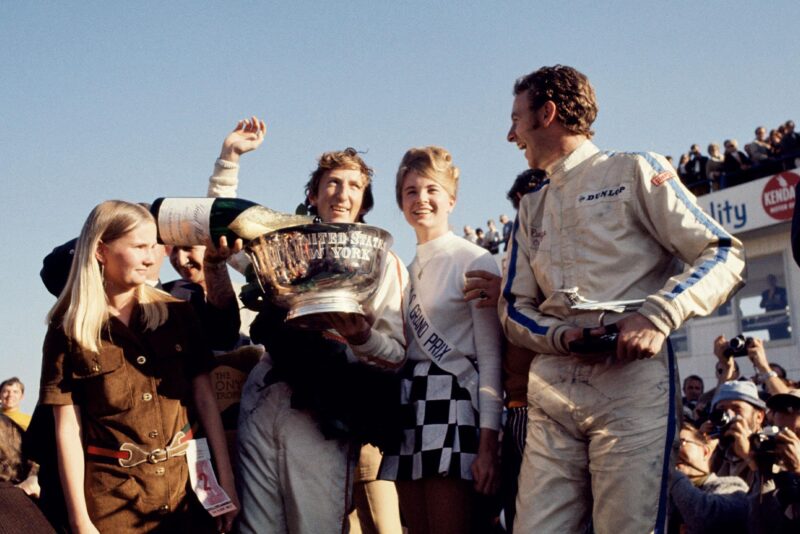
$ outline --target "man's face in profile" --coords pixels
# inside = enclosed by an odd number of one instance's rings
[[[512,108],[512,124],[507,135],[507,140],[516,144],[520,149],[525,151],[525,156],[530,168],[535,168],[539,166],[537,162],[542,158],[540,142],[539,144],[538,139],[541,128],[541,122],[536,116],[535,112],[531,110],[527,92],[523,92],[515,96]]]

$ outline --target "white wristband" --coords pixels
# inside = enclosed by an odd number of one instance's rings
[[[758,373],[757,377],[762,383],[771,378],[776,377],[778,376],[777,372],[773,370],[763,373]]]
[[[234,169],[239,168],[239,164],[234,162],[232,162],[218,158],[215,162],[215,165],[221,167],[219,168],[228,169]]]

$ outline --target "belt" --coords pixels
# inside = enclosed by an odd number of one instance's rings
[[[172,458],[185,455],[188,448],[188,443],[193,437],[192,427],[188,424],[173,436],[167,448],[158,448],[148,452],[137,444],[125,442],[121,444],[118,449],[110,449],[91,445],[87,447],[87,453],[93,456],[117,460],[121,467],[133,467],[145,463],[157,464]]]

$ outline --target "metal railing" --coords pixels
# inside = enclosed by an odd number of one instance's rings
[[[714,186],[718,184],[718,189],[723,189],[740,185],[758,179],[800,167],[800,151],[776,158],[771,158],[758,163],[747,169],[742,170],[730,173],[722,173],[717,181],[709,179],[697,180],[689,183],[685,183],[686,187],[699,196],[715,191]]]

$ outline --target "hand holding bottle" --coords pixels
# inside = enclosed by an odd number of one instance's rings
[[[262,143],[264,139],[266,131],[266,126],[263,120],[259,120],[255,115],[248,119],[244,119],[239,121],[234,129],[225,139],[223,143],[219,158],[232,163],[238,163],[239,157],[243,154],[257,149]]]
[[[211,264],[222,264],[226,262],[228,258],[240,252],[243,248],[243,240],[240,238],[235,239],[233,245],[229,247],[227,236],[221,235],[216,246],[207,246],[204,253],[204,265]]]

